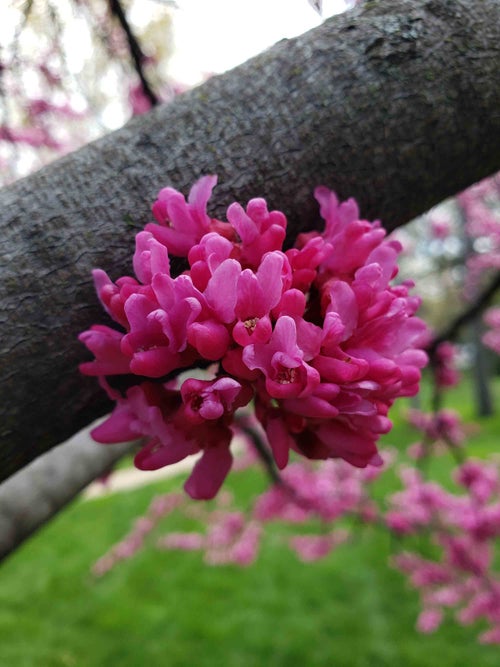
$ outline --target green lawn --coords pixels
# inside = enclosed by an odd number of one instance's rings
[[[436,635],[422,636],[413,631],[418,609],[416,594],[407,587],[404,578],[385,564],[392,549],[388,537],[376,529],[364,529],[353,543],[341,546],[331,557],[313,565],[301,564],[285,545],[279,528],[269,532],[257,563],[249,568],[205,566],[197,553],[160,552],[150,547],[97,581],[88,573],[93,562],[126,533],[133,518],[143,512],[156,492],[181,486],[180,478],[127,493],[88,502],[77,501],[0,567],[0,667],[262,667],[368,666],[421,667],[496,667],[500,662],[500,649],[476,644],[477,627],[461,628],[449,620]],[[265,482],[259,472],[232,473],[228,482],[243,506]],[[483,456],[498,449],[499,416],[482,422],[482,432],[472,439],[472,452]],[[406,444],[415,437],[395,414],[395,430],[385,439],[396,446]],[[435,462],[437,475],[446,476],[450,462],[446,456]],[[464,403],[466,395],[463,388],[452,396],[452,404]],[[180,518],[165,522],[165,529],[180,529]],[[389,475],[385,484],[392,486],[395,479]]]

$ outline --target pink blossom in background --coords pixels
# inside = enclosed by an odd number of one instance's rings
[[[408,420],[411,425],[422,432],[424,439],[427,443],[443,442],[450,445],[459,446],[464,442],[466,435],[462,421],[459,414],[453,410],[449,409],[444,409],[440,410],[435,413],[425,413],[414,409],[408,410]]]
[[[57,104],[42,98],[29,99],[27,106],[28,114],[33,117],[40,116],[46,114],[52,114],[70,119],[76,119],[83,118],[85,114],[74,109],[69,103]]]
[[[474,251],[469,254],[466,261],[467,272],[464,291],[466,298],[473,300],[488,278],[500,269],[500,217],[499,213],[500,193],[498,175],[494,175],[479,182],[458,195],[457,200],[461,215],[465,221],[465,230],[469,238]]]
[[[498,354],[500,354],[500,308],[494,307],[486,311],[483,318],[485,323],[490,329],[483,335],[482,340],[484,344]]]
[[[429,608],[423,610],[420,614],[417,621],[417,629],[421,632],[426,634],[434,632],[440,625],[442,621],[443,617],[443,612],[439,609]]]
[[[347,531],[338,531],[328,535],[307,535],[297,536],[290,539],[290,546],[297,554],[302,561],[307,562],[312,562],[325,557],[330,554],[335,547],[345,541],[348,535]]]
[[[456,367],[456,363],[458,352],[457,347],[450,342],[446,341],[438,345],[434,355],[433,362],[436,383],[438,387],[443,388],[456,386],[460,381],[460,374]]]
[[[133,115],[141,115],[153,108],[150,99],[146,95],[142,83],[140,82],[130,86],[129,89],[128,99]]]
[[[445,609],[455,609],[457,621],[465,625],[481,619],[491,627],[479,637],[481,642],[496,643],[500,642],[500,579],[494,569],[495,542],[500,535],[500,487],[497,467],[484,462],[471,460],[459,467],[455,480],[465,489],[466,494],[455,494],[434,483],[426,482],[416,470],[404,469],[401,474],[405,489],[390,497],[391,507],[384,518],[388,527],[400,535],[413,535],[428,531],[432,542],[439,547],[439,554],[432,561],[412,552],[403,552],[393,558],[394,565],[407,575],[412,585],[420,592],[423,608],[416,627],[422,632],[432,632],[439,626]]]
[[[23,143],[35,148],[46,147],[60,152],[63,148],[62,144],[50,133],[48,129],[40,127],[28,127],[10,128],[4,125],[0,127],[0,140],[7,141],[13,143]]]
[[[447,238],[451,233],[451,225],[449,221],[445,218],[439,218],[433,217],[430,221],[430,230],[431,234],[434,238],[442,240]]]

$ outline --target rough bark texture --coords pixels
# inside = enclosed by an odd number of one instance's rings
[[[0,561],[69,502],[92,481],[111,467],[122,456],[133,449],[133,444],[102,447],[91,441],[86,437],[77,436],[68,442],[50,451],[11,477],[0,486]]]
[[[388,229],[403,223],[445,197],[500,168],[500,87],[496,86],[500,64],[500,3],[496,0],[381,0],[334,19],[296,40],[286,41],[231,72],[132,122],[122,129],[0,192],[1,263],[0,274],[0,321],[2,325],[0,368],[0,480],[11,474],[106,411],[108,405],[95,381],[78,376],[77,365],[86,355],[75,335],[103,317],[91,284],[90,268],[102,266],[114,277],[129,271],[135,227],[149,220],[151,203],[159,189],[168,183],[185,191],[201,174],[218,172],[220,180],[212,211],[221,216],[228,202],[261,195],[290,216],[290,235],[315,225],[317,213],[311,190],[321,182],[345,197],[355,194],[366,217],[381,217]]]

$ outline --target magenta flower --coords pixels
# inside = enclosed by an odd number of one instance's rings
[[[133,259],[134,272],[139,280],[144,284],[151,284],[153,276],[157,273],[170,275],[170,263],[167,248],[162,244],[158,242],[150,232],[143,231],[136,234],[136,250]]]
[[[276,250],[281,250],[283,242],[285,238],[287,221],[282,212],[278,211],[268,211],[265,200],[255,198],[248,203],[246,211],[237,202],[230,205],[227,211],[227,216],[229,221],[241,240],[240,250],[242,263],[254,269],[258,268],[264,254]]]
[[[95,356],[95,360],[91,362],[87,362],[80,365],[80,371],[87,375],[104,376],[125,374],[130,371],[130,359],[122,353],[121,349],[122,333],[103,325],[94,325],[88,330],[80,334],[79,338]]]
[[[150,223],[144,228],[168,248],[171,254],[181,256],[187,256],[191,248],[213,227],[217,227],[217,221],[210,218],[206,211],[207,204],[217,180],[217,176],[204,176],[191,189],[187,202],[182,194],[172,188],[167,187],[161,190],[152,208],[153,214],[159,224]]]
[[[233,329],[233,337],[236,342],[243,347],[252,343],[265,343],[270,339],[272,331],[271,311],[280,301],[283,291],[283,269],[286,258],[282,253],[270,252],[263,259],[256,273],[249,269],[244,269],[239,277],[237,287],[237,297],[235,309],[236,322]]]
[[[277,321],[271,337],[268,343],[256,343],[245,348],[243,352],[243,361],[251,369],[258,369],[264,374],[266,390],[272,398],[291,398],[306,395],[320,382],[319,372],[303,361],[304,354],[297,344],[297,329],[294,320],[288,316],[282,316]]]
[[[217,380],[209,381],[199,380],[191,378],[186,380],[181,387],[181,394],[185,407],[184,413],[187,419],[194,423],[201,423],[205,420],[215,420],[234,412],[237,408],[247,404],[252,396],[252,392],[235,380],[228,377],[223,377]]]
[[[411,282],[394,285],[400,243],[387,240],[380,224],[361,220],[354,199],[340,204],[334,194],[322,186],[315,191],[327,229],[300,235],[295,248],[282,252],[287,220],[281,211],[269,211],[263,198],[252,199],[245,208],[234,202],[227,210],[228,223],[208,217],[207,205],[217,177],[207,175],[194,185],[187,200],[173,188],[162,189],[152,209],[156,221],[137,235],[133,262],[135,277],[123,277],[113,283],[104,271],[94,271],[96,290],[104,308],[123,330],[96,325],[79,337],[95,357],[80,366],[83,373],[97,376],[106,387],[106,376],[126,376],[124,386],[131,387],[124,393],[110,392],[118,407],[94,433],[104,443],[145,436],[148,440],[135,459],[138,467],[152,470],[198,452],[200,456],[185,487],[193,498],[211,498],[217,493],[231,466],[232,423],[236,412],[254,399],[255,416],[261,424],[278,467],[286,468],[291,451],[312,459],[342,459],[356,467],[382,465],[376,441],[392,427],[387,413],[396,397],[415,395],[426,358],[423,349],[429,340],[425,324],[415,316],[420,300],[410,294]],[[189,268],[179,276],[171,277],[169,254],[187,257]],[[174,378],[184,369],[194,366],[209,367],[203,377],[184,379],[180,388]],[[241,541],[241,561],[250,559],[254,537]],[[441,426],[450,434],[454,426],[448,421]]]
[[[220,264],[227,259],[231,258],[236,254],[234,244],[225,238],[214,232],[211,232],[202,237],[199,243],[191,248],[188,255],[188,259],[190,266],[190,275],[194,285],[201,291],[205,290],[211,277]]]

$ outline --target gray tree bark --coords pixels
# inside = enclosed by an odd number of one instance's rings
[[[264,195],[272,207],[284,210],[290,219],[290,237],[317,224],[317,209],[311,193],[320,182],[335,189],[341,197],[357,196],[364,217],[380,217],[389,230],[500,167],[500,3],[496,0],[380,0],[337,18],[294,40],[280,42],[269,51],[140,118],[121,129],[0,192],[1,265],[0,270],[0,481],[104,413],[110,407],[95,381],[80,376],[76,367],[86,356],[75,336],[94,322],[105,321],[90,280],[90,269],[102,266],[114,278],[130,271],[135,229],[150,219],[150,206],[160,188],[169,184],[185,191],[202,174],[218,172],[221,184],[214,197],[212,213],[221,216],[229,202]]]
[[[78,436],[40,457],[12,476],[0,486],[0,561],[16,549],[21,543],[68,503],[93,480],[109,469],[125,454],[133,450],[134,443],[102,447],[83,436]]]

